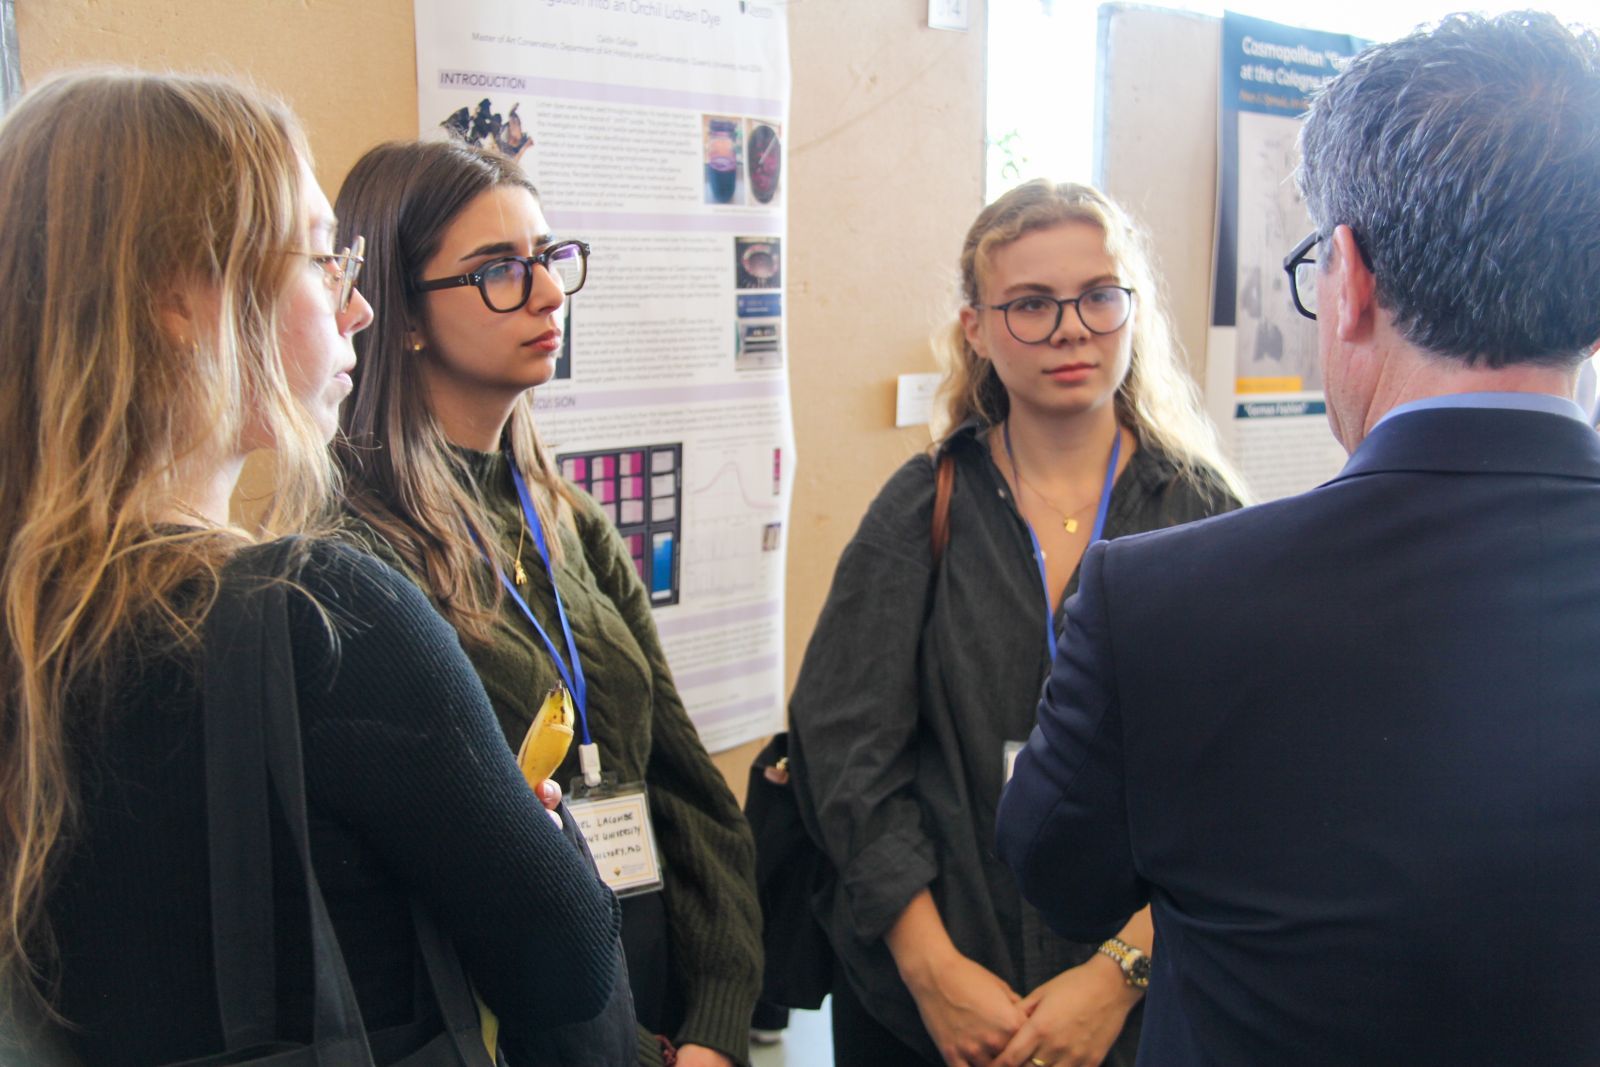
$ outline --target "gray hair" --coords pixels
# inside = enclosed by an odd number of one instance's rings
[[[1572,364],[1600,337],[1600,42],[1592,31],[1564,27],[1548,13],[1514,12],[1493,19],[1461,14],[1449,16],[1432,29],[1364,50],[1317,95],[1301,133],[1302,162],[1297,178],[1317,230],[1326,237],[1339,224],[1349,225],[1376,279],[1376,296],[1406,342],[1471,365]]]

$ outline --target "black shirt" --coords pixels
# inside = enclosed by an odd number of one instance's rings
[[[1028,531],[981,432],[969,424],[947,440],[956,461],[946,554],[934,573],[929,546],[936,466],[926,454],[913,457],[887,482],[844,551],[799,674],[791,704],[791,763],[801,811],[837,870],[836,882],[818,908],[848,979],[868,1009],[901,1040],[938,1059],[882,938],[914,896],[928,887],[957,948],[1025,994],[1095,951],[1055,936],[1021,899],[1010,873],[995,859],[993,834],[1006,743],[1027,740],[1048,669],[1041,582]],[[1107,539],[1184,523],[1239,506],[1213,475],[1202,488],[1179,476],[1171,459],[1142,443],[1114,484],[1104,532]],[[1074,572],[1054,622],[1059,635],[1077,578]]]

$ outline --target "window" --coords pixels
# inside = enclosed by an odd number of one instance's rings
[[[988,0],[988,166],[986,188],[989,199],[1035,176],[1090,182],[1096,179],[1093,155],[1097,82],[1099,7],[1079,0]],[[1225,6],[1233,12],[1288,24],[1381,40],[1401,36],[1419,24],[1468,7],[1494,14],[1531,5],[1500,0],[1467,5],[1458,0],[1343,0],[1334,7],[1311,6],[1299,0],[1233,0]],[[1542,0],[1534,5],[1567,21],[1600,26],[1594,0]],[[1225,5],[1221,2],[1146,0],[1144,7],[1163,7],[1220,17]]]
[[[15,22],[14,0],[0,0],[0,115],[4,114],[21,91],[21,79]]]

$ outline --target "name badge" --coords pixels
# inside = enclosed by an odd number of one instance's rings
[[[662,871],[645,788],[642,784],[615,786],[604,785],[592,790],[583,789],[574,782],[575,788],[568,807],[591,852],[600,878],[619,897],[657,891],[663,886]]]
[[[1008,783],[1013,775],[1017,758],[1025,746],[1025,742],[1011,741],[1005,744],[1003,750],[1003,761],[1002,788]]]

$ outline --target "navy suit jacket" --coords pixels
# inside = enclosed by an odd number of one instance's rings
[[[1079,941],[1105,938],[1148,901],[1157,930],[1140,1065],[1600,1064],[1600,436],[1577,420],[1536,412],[1446,409],[1411,412],[1377,426],[1336,479],[1308,493],[1179,528],[1092,546],[1033,732],[998,811],[998,846],[1030,899],[1058,931]]]

